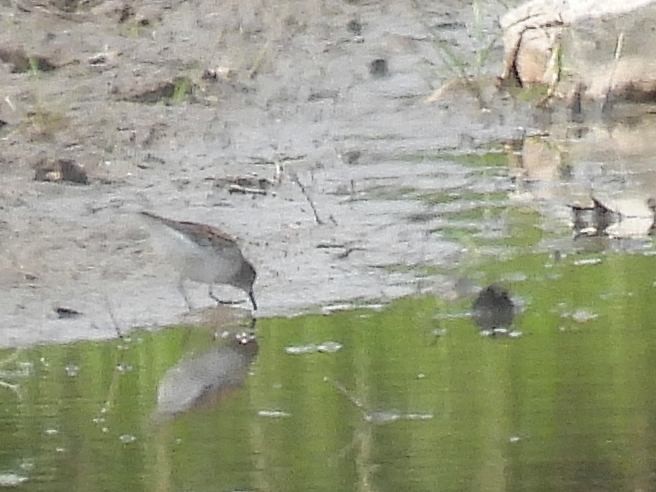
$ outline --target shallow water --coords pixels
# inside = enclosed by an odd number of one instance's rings
[[[16,168],[4,178],[7,203],[3,232],[5,294],[0,301],[4,347],[48,341],[111,336],[114,327],[175,319],[183,305],[159,262],[144,256],[140,233],[122,220],[134,205],[214,223],[228,222],[263,258],[258,294],[269,315],[322,307],[324,315],[258,320],[255,340],[233,341],[223,330],[248,330],[248,326],[187,327],[131,332],[125,340],[83,342],[0,351],[0,486],[27,490],[263,490],[655,490],[653,350],[654,247],[643,231],[622,239],[573,237],[567,226],[568,203],[601,194],[604,200],[628,195],[643,204],[653,191],[654,116],[628,122],[586,120],[590,126],[577,127],[553,112],[508,97],[485,78],[476,92],[450,84],[459,74],[433,46],[446,40],[466,63],[490,41],[475,36],[478,11],[461,2],[444,2],[427,10],[353,2],[295,20],[297,4],[262,11],[259,3],[238,2],[243,13],[226,32],[212,2],[200,2],[197,11],[185,3],[162,7],[157,36],[125,36],[107,24],[47,22],[68,51],[82,58],[103,45],[128,53],[117,69],[30,74],[38,101],[19,110],[71,121],[47,143],[19,132],[10,134],[5,160]],[[237,84],[202,82],[204,104],[142,105],[107,99],[107,74],[129,89],[138,73],[155,82],[170,79],[182,66],[207,67],[207,46],[228,33],[223,54],[245,62],[250,76],[237,65]],[[50,149],[52,155],[80,140],[78,160],[103,163],[92,190],[33,182],[29,156]],[[496,281],[508,286],[518,307],[513,336],[481,336],[468,315],[476,289]],[[326,225],[320,226],[289,174],[268,198],[234,197],[215,185],[228,175],[273,176],[273,162],[283,162],[307,187]],[[43,48],[53,40],[29,21],[40,16],[9,13],[8,39]],[[11,74],[6,101],[25,102],[26,81]],[[370,60],[383,55],[390,59],[390,77],[369,78]],[[62,320],[51,312],[64,300],[85,315]],[[379,304],[414,290],[417,294],[377,308],[353,307],[353,298]],[[501,58],[500,43],[494,44],[497,61],[465,72],[496,73]],[[364,18],[364,39],[354,39],[343,28]],[[250,63],[265,53],[271,47],[261,73],[255,78]],[[81,102],[49,105],[63,94],[84,96]],[[423,104],[428,93],[450,86],[432,105]],[[483,13],[495,37],[498,12]],[[426,21],[446,31],[426,37]],[[175,73],[152,71],[153,66],[170,67]]]
[[[469,275],[482,283],[505,278],[521,311],[514,324],[521,337],[482,337],[468,316],[470,296],[444,304],[431,297],[405,298],[381,310],[362,309],[287,319],[263,319],[256,324],[257,341],[236,344],[209,329],[182,327],[155,332],[136,332],[125,341],[51,346],[2,353],[2,379],[17,388],[0,387],[0,483],[21,483],[20,490],[98,490],[158,490],[617,490],[654,488],[653,460],[656,437],[656,386],[651,373],[656,345],[653,334],[654,302],[653,246],[648,242],[628,252],[572,252],[555,257],[548,252],[523,252],[506,261],[471,263]],[[175,410],[175,394],[168,394],[168,407],[156,401],[174,372],[180,367],[176,385],[181,405]],[[207,378],[198,394],[193,387],[198,378]]]
[[[656,248],[647,236],[574,238],[560,212],[514,196],[518,194],[496,153],[468,159],[469,186],[452,192],[431,193],[419,186],[406,189],[402,199],[422,201],[425,208],[411,217],[437,238],[458,244],[465,259],[450,268],[439,268],[429,262],[397,266],[420,277],[455,279],[450,301],[425,294],[364,308],[346,304],[323,307],[324,315],[259,319],[250,338],[248,325],[183,326],[155,331],[133,331],[123,340],[45,346],[0,352],[0,485],[27,490],[457,490],[649,490],[655,487],[652,458],[656,440],[656,388],[651,373],[656,345],[653,334]],[[476,288],[497,281],[509,288],[518,311],[511,336],[482,336],[469,315]]]

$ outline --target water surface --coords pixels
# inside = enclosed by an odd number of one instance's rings
[[[28,350],[3,352],[2,380],[16,384],[16,390],[0,387],[0,469],[4,481],[26,479],[18,488],[25,490],[388,490],[614,490],[654,488],[656,385],[652,376],[656,343],[653,336],[654,296],[653,250],[647,243],[640,252],[573,252],[556,259],[549,253],[524,254],[507,261],[471,266],[481,282],[506,277],[521,311],[514,327],[523,334],[518,338],[481,336],[467,314],[471,298],[445,303],[431,297],[405,298],[382,310],[364,309],[287,319],[260,320],[256,326],[257,350],[245,350],[209,330],[185,327],[134,333],[125,341],[36,347]],[[228,365],[216,375],[217,387],[178,414],[159,416],[156,397],[172,369],[205,356]]]

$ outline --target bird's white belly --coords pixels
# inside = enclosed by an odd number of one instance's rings
[[[236,274],[241,264],[241,253],[237,247],[225,248],[218,250],[208,246],[200,246],[189,238],[167,226],[161,225],[157,229],[157,249],[161,250],[168,258],[169,262],[178,270],[183,278],[204,283],[226,283]]]
[[[195,254],[186,254],[182,260],[181,271],[183,277],[193,281],[211,284],[212,283],[226,283],[236,274],[240,265],[234,258],[224,258],[213,254],[202,252],[198,252]]]

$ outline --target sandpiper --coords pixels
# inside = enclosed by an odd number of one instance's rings
[[[577,204],[569,205],[573,215],[573,227],[575,234],[575,238],[582,236],[602,236],[607,235],[606,229],[621,218],[621,214],[610,209],[595,197],[591,196],[593,206],[584,206]]]
[[[209,296],[218,303],[228,303],[217,298],[212,291],[213,284],[227,284],[240,289],[248,294],[254,310],[257,306],[253,291],[253,285],[257,274],[251,263],[244,258],[236,240],[217,228],[204,224],[168,219],[146,211],[140,213],[149,219],[159,233],[158,244],[166,249],[172,262],[179,272],[178,289],[183,296],[188,307],[191,311],[191,305],[184,286],[184,280],[189,280],[209,284]]]

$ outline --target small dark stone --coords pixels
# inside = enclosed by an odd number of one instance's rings
[[[369,70],[370,73],[373,77],[380,78],[387,76],[389,73],[387,60],[382,58],[377,58],[370,63]]]
[[[161,101],[166,103],[170,102],[181,101],[186,99],[193,94],[194,85],[190,78],[184,77],[177,77],[170,81],[163,81],[142,89],[138,89],[127,95],[123,99],[130,102],[149,104],[155,104]]]
[[[362,155],[362,152],[358,150],[350,150],[352,151],[348,151],[343,154],[345,162],[350,165],[355,164],[358,162]]]
[[[472,311],[472,316],[474,321],[481,330],[494,330],[504,328],[509,328],[514,318],[514,305],[507,290],[501,286],[496,284],[491,284],[480,292],[473,304]]]
[[[83,3],[79,0],[49,0],[52,6],[62,11],[70,13],[74,13],[78,8],[80,3]]]
[[[308,102],[312,102],[319,101],[327,99],[331,99],[334,101],[338,99],[341,93],[337,90],[324,89],[322,90],[312,91],[308,97]]]
[[[34,180],[39,181],[61,182],[64,181],[80,184],[88,184],[89,182],[85,169],[74,161],[69,159],[57,159],[53,161],[42,159],[35,165],[35,175]]]
[[[176,86],[173,82],[165,81],[166,82],[161,82],[152,87],[149,87],[143,90],[134,93],[125,98],[127,101],[132,102],[150,104],[155,104],[163,100],[171,99],[175,93]]]
[[[125,4],[124,4],[120,10],[118,22],[120,23],[124,23],[128,20],[135,15],[134,8],[127,3]]]
[[[24,73],[32,71],[37,71],[46,72],[55,70],[58,66],[42,55],[27,54],[23,49],[0,49],[0,61],[11,65],[11,73]]]
[[[147,153],[143,160],[146,162],[160,164],[165,164],[166,160],[162,158],[151,153]]]
[[[67,319],[74,318],[78,317],[82,315],[82,313],[74,309],[60,306],[60,307],[55,308],[55,312],[59,319]]]
[[[86,172],[83,167],[76,163],[75,161],[66,159],[60,159],[59,162],[61,167],[62,175],[62,179],[65,181],[81,184],[88,184],[88,177]]]
[[[205,69],[202,74],[201,77],[202,80],[211,80],[215,81],[218,79],[218,75],[216,70],[212,69]]]
[[[362,25],[358,20],[354,19],[353,19],[348,22],[346,27],[348,31],[355,35],[361,35],[362,31]]]

